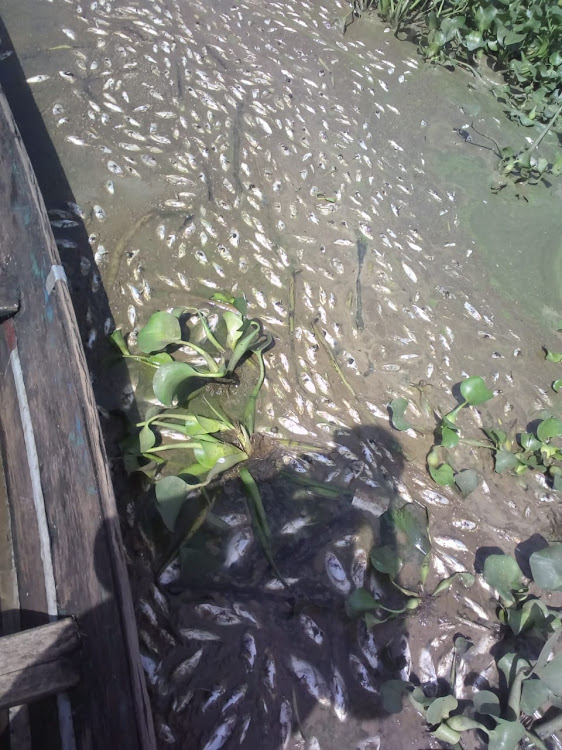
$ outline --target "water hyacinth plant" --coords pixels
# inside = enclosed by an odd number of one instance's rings
[[[483,579],[496,593],[498,601],[498,616],[503,629],[504,640],[496,661],[497,673],[502,676],[506,691],[476,690],[470,700],[461,706],[453,692],[459,662],[472,645],[461,634],[454,637],[452,662],[446,690],[442,685],[437,692],[402,680],[389,680],[382,686],[381,695],[384,708],[389,713],[401,712],[405,695],[426,721],[433,736],[444,743],[462,750],[462,736],[464,732],[477,731],[491,750],[516,750],[524,739],[526,746],[546,750],[545,740],[562,729],[562,623],[560,609],[549,607],[538,595],[531,595],[516,560],[509,555],[493,554],[486,558],[483,570]],[[544,592],[562,592],[562,542],[553,542],[529,555],[529,564],[534,584]]]
[[[143,472],[154,485],[157,508],[167,529],[174,533],[184,505],[202,494],[201,510],[182,540],[187,540],[200,528],[211,511],[212,503],[205,489],[221,475],[238,466],[238,475],[245,487],[255,535],[271,564],[275,568],[271,552],[270,533],[259,490],[248,468],[241,465],[251,458],[257,399],[265,377],[264,353],[272,343],[272,336],[263,332],[260,322],[247,316],[247,301],[243,298],[218,293],[210,299],[220,302],[223,308],[217,325],[212,328],[206,314],[199,309],[187,307],[155,312],[138,334],[137,343],[141,354],[132,353],[119,329],[110,336],[123,357],[149,367],[154,402],[122,444],[126,470]],[[231,420],[220,407],[204,394],[212,382],[235,383],[234,373],[250,357],[257,362],[257,374],[240,421]],[[192,403],[197,396],[202,397],[208,414],[195,413]],[[194,353],[199,361],[186,362],[186,355]],[[202,335],[194,343],[196,327]]]

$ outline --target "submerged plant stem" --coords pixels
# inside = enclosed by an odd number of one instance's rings
[[[174,444],[168,444],[154,447],[146,450],[143,454],[158,453],[165,450],[174,450],[184,448],[189,448],[193,449],[197,448],[202,447],[201,443],[193,441],[179,441]]]
[[[318,341],[328,356],[331,363],[334,369],[340,378],[342,382],[356,400],[357,396],[354,390],[345,377],[330,348],[327,343],[317,322],[318,318],[312,322],[312,328]]]

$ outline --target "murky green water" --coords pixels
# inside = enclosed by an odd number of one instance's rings
[[[197,302],[222,289],[240,291],[275,339],[259,409],[258,430],[265,435],[258,473],[285,575],[295,579],[295,596],[276,583],[254,542],[240,486],[230,481],[217,508],[230,531],[214,549],[220,570],[177,580],[173,569],[158,577],[158,552],[135,532],[145,506],[133,498],[124,524],[131,557],[142,653],[161,747],[335,750],[343,745],[364,750],[418,746],[424,730],[412,711],[396,719],[382,715],[379,690],[382,677],[402,672],[429,683],[449,670],[451,636],[460,628],[483,647],[465,662],[467,671],[485,668],[493,605],[484,589],[455,594],[395,628],[368,633],[345,617],[342,603],[352,587],[378,585],[367,568],[368,551],[378,532],[378,518],[391,502],[417,501],[428,507],[438,554],[429,587],[458,568],[472,568],[477,548],[499,544],[507,551],[533,531],[549,534],[558,521],[558,500],[533,478],[526,487],[494,474],[488,456],[471,449],[458,452],[455,468],[477,467],[484,482],[468,501],[432,484],[424,468],[435,420],[424,412],[418,384],[432,407],[442,411],[453,407],[452,386],[468,374],[481,374],[498,395],[480,411],[485,422],[523,428],[539,409],[559,409],[549,383],[559,375],[556,365],[544,362],[541,344],[560,349],[555,327],[562,318],[560,188],[527,190],[528,201],[488,191],[495,161],[493,152],[465,142],[455,131],[471,124],[500,143],[519,144],[528,133],[503,119],[500,107],[476,78],[424,66],[412,46],[399,42],[373,18],[352,25],[342,38],[336,21],[345,11],[340,3],[240,3],[156,2],[70,4],[59,0],[39,5],[27,1],[7,4],[3,18],[78,207],[68,205],[63,189],[44,194],[62,256],[72,278],[78,313],[102,411],[130,404],[130,383],[105,382],[99,352],[113,322],[128,332],[143,324],[153,310]],[[279,472],[286,468],[342,487],[342,498],[332,505],[288,487]],[[397,395],[409,397],[418,432],[396,433],[388,425],[388,402]],[[273,443],[277,436],[314,443],[316,451],[285,452]],[[478,436],[478,415],[465,415],[466,432]]]

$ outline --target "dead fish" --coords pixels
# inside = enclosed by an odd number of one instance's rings
[[[158,680],[158,672],[160,664],[157,664],[155,660],[151,656],[146,655],[141,652],[140,656],[141,664],[148,680],[150,684],[155,685]]]
[[[229,626],[241,624],[242,621],[231,611],[225,608],[206,603],[196,606],[195,609],[196,613],[203,617],[210,619],[220,625]]]
[[[319,704],[329,708],[330,700],[328,687],[325,679],[316,668],[309,663],[297,657],[292,656],[290,662],[291,668],[297,678],[306,689],[309,694],[317,700]]]
[[[312,520],[311,516],[302,516],[297,518],[292,521],[286,523],[281,529],[280,534],[287,535],[291,535],[296,533],[300,530],[311,524]]]
[[[290,704],[287,700],[283,700],[280,709],[279,719],[281,730],[281,746],[284,750],[287,746],[291,735],[292,727],[292,709]]]
[[[328,552],[325,557],[325,567],[328,577],[334,586],[340,591],[345,594],[349,593],[351,589],[351,584],[339,560],[332,552]]]
[[[418,662],[420,672],[419,676],[422,683],[427,682],[432,683],[437,681],[437,675],[430,649],[426,646],[423,646],[420,651]]]
[[[272,693],[275,691],[276,685],[276,666],[272,656],[269,652],[266,653],[265,670],[265,677],[264,681],[266,685]]]
[[[254,636],[248,632],[244,634],[242,641],[242,648],[241,655],[246,664],[247,670],[250,671],[253,669],[255,662],[257,650]]]
[[[378,695],[378,689],[373,686],[367,670],[361,661],[352,653],[349,658],[349,659],[352,670],[361,687],[367,691]]]
[[[202,750],[220,750],[231,735],[237,720],[236,716],[228,718],[225,722],[219,725],[208,741]]]
[[[223,714],[228,710],[236,706],[245,695],[247,691],[248,685],[242,685],[236,690],[225,704],[222,709]]]
[[[195,641],[216,641],[221,640],[219,636],[209,631],[199,629],[189,628],[181,629],[179,631],[180,636],[188,641],[194,640]]]
[[[239,563],[250,546],[253,539],[252,532],[248,529],[240,529],[231,536],[227,544],[226,551],[226,556],[224,566],[225,568],[229,568]]]
[[[246,620],[257,627],[259,627],[259,624],[256,618],[244,607],[240,603],[234,602],[232,606],[235,613],[240,617]]]
[[[312,618],[305,614],[301,614],[299,617],[300,622],[306,635],[314,642],[318,645],[322,645],[324,638],[323,632],[314,621]]]
[[[174,669],[170,675],[170,681],[173,683],[177,683],[192,674],[197,667],[203,654],[203,648],[201,648],[191,657],[183,661],[177,666]]]
[[[210,695],[205,702],[202,707],[203,712],[207,711],[211,706],[213,706],[224,693],[225,689],[223,685],[218,685],[213,688]]]
[[[358,640],[359,646],[363,655],[373,670],[378,671],[381,665],[381,660],[378,655],[378,649],[373,632],[367,628],[365,624],[361,622],[358,627]]]
[[[347,719],[347,710],[345,689],[345,685],[341,674],[337,668],[335,668],[331,683],[332,695],[332,706],[335,714],[341,723]]]

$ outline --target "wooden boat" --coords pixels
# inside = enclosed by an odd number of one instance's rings
[[[0,709],[9,709],[0,719],[11,718],[11,747],[143,750],[155,747],[151,715],[139,656],[136,626],[116,507],[93,393],[64,272],[34,174],[4,94],[0,90],[0,520],[2,535],[0,554],[0,595],[2,599],[0,653]]]

